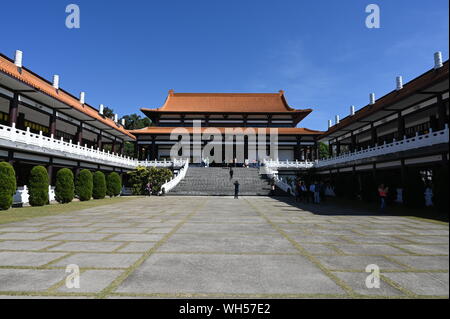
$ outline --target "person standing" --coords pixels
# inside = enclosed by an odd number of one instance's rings
[[[302,193],[301,182],[299,179],[296,184],[296,202],[301,202],[302,198]]]
[[[386,207],[386,201],[388,194],[389,188],[384,185],[385,184],[380,184],[378,188],[378,192],[380,199],[380,209],[383,213]]]
[[[239,193],[239,187],[240,185],[238,181],[237,180],[234,182],[235,192],[234,198],[237,199],[238,199]]]
[[[309,195],[313,203],[315,203],[315,195],[314,197],[315,189],[315,182],[312,182],[309,187]]]
[[[320,184],[317,182],[315,182],[314,187],[314,203],[316,204],[320,204]]]

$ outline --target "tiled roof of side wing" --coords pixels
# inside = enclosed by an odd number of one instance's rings
[[[380,98],[372,105],[365,106],[356,112],[355,115],[344,117],[346,118],[341,119],[339,124],[333,126],[325,132],[324,131],[323,138],[351,124],[376,112],[401,100],[406,98],[419,91],[424,89],[433,84],[449,78],[449,61],[447,60],[440,69],[432,69],[405,84],[401,90],[397,91],[393,91]]]
[[[111,119],[102,117],[94,108],[86,104],[80,104],[79,100],[72,96],[68,93],[61,89],[56,90],[51,83],[41,78],[25,68],[22,68],[20,73],[18,67],[6,57],[0,54],[0,71],[48,95],[60,101],[85,114],[105,124],[130,137],[134,139],[136,138],[127,130],[121,126],[117,126],[115,122]]]

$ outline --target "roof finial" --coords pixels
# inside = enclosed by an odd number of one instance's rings
[[[173,96],[175,92],[173,89],[170,89],[168,93],[170,96]]]
[[[284,90],[280,90],[278,91],[280,95],[284,95],[285,91]]]
[[[22,64],[23,52],[19,50],[16,50],[15,55],[15,65],[20,68],[22,68]]]

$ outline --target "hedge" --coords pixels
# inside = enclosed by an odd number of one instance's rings
[[[28,188],[29,198],[29,204],[32,206],[43,206],[49,203],[49,178],[48,173],[46,168],[42,166],[34,166],[30,173]]]
[[[82,170],[81,170],[77,177],[75,187],[75,192],[80,201],[88,201],[92,198],[93,188],[93,178],[92,174],[89,170],[85,169],[84,169]]]
[[[108,196],[113,197],[118,196],[121,192],[122,188],[122,184],[120,175],[115,172],[111,172],[113,173],[108,174],[106,181],[107,187],[107,192]]]
[[[104,173],[100,171],[96,171],[93,176],[93,193],[92,195],[94,199],[101,199],[105,198],[106,194],[106,182]]]
[[[13,201],[13,197],[16,192],[16,179],[15,172],[13,168],[9,163],[5,162],[0,162],[0,182],[1,180],[0,187],[0,210],[8,210],[11,206]]]
[[[56,177],[55,198],[59,203],[68,203],[72,201],[74,197],[74,177],[73,173],[70,169],[66,168],[61,168],[63,169],[58,170]]]

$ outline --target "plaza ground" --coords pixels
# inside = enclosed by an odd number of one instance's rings
[[[449,224],[399,216],[389,216],[354,208],[343,208],[330,203],[322,205],[297,205],[284,199],[265,197],[243,197],[238,200],[228,197],[174,197],[138,198],[106,205],[0,225],[0,298],[33,297],[56,297],[121,298],[137,297],[160,298],[246,297],[267,298],[448,298],[449,284]],[[81,269],[80,288],[68,289],[65,284],[66,268],[70,264],[77,264]],[[375,264],[380,268],[381,276],[380,288],[366,288],[366,265]]]

